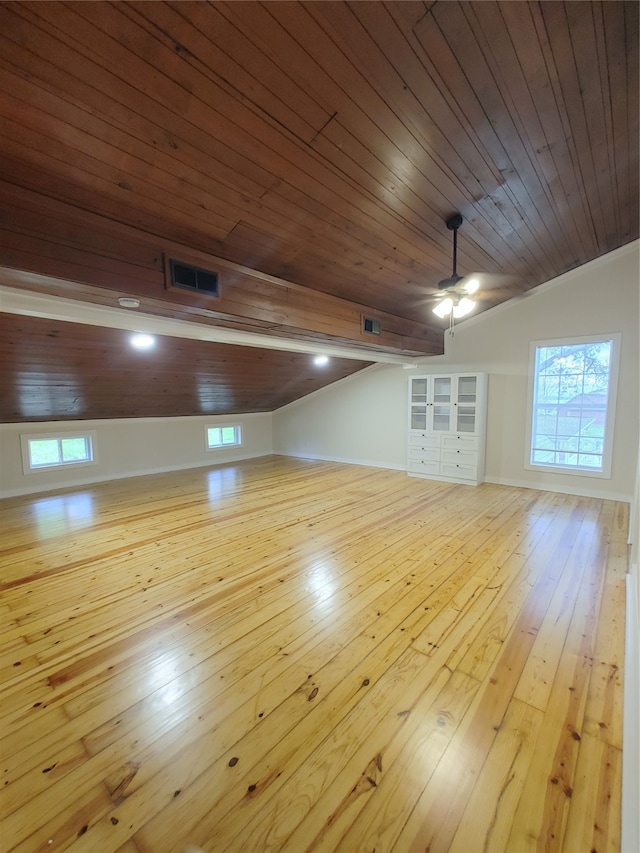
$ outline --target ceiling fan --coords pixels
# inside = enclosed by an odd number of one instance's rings
[[[453,232],[453,252],[452,275],[442,280],[438,284],[439,293],[437,298],[441,301],[431,310],[438,316],[442,318],[449,316],[451,320],[451,330],[453,327],[453,320],[468,315],[477,303],[469,297],[479,289],[480,283],[476,276],[462,276],[457,273],[457,233],[463,222],[462,214],[456,213],[446,220],[446,227]]]
[[[431,310],[442,319],[449,318],[449,333],[453,336],[454,320],[467,316],[476,306],[479,301],[488,301],[492,306],[507,299],[521,298],[532,286],[520,278],[509,273],[473,273],[466,275],[459,275],[457,271],[457,233],[464,221],[461,213],[454,213],[445,222],[446,226],[453,234],[452,275],[437,283],[437,292],[429,297],[437,303]]]

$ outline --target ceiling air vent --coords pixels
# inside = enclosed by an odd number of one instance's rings
[[[169,280],[170,286],[206,293],[213,296],[218,296],[218,273],[202,269],[170,258],[169,263]]]
[[[380,321],[376,319],[363,316],[362,320],[363,322],[362,328],[364,333],[376,335],[380,335],[381,329]]]

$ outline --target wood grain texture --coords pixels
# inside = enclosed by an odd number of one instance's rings
[[[272,457],[230,465],[134,479],[2,502],[2,741],[1,836],[7,852],[51,849],[111,853],[180,853],[191,843],[207,851],[432,851],[619,850],[624,593],[628,508],[626,504],[485,484],[477,488],[412,479],[399,472]]]
[[[5,367],[0,373],[0,411],[4,423],[128,417],[133,410],[137,417],[159,417],[270,411],[365,368],[369,362],[334,358],[324,367],[316,367],[310,354],[244,347],[157,335],[152,351],[137,352],[130,344],[131,333],[126,331],[2,313],[0,317],[0,357]]]
[[[458,272],[482,274],[476,314],[639,238],[638,4],[634,0],[551,2],[264,2],[25,2],[0,3],[0,269],[60,279],[48,292],[100,304],[124,294],[143,298],[148,312],[306,340],[351,342],[355,347],[413,354],[441,353],[446,322],[433,314],[438,282],[451,272],[451,236],[444,223],[455,210],[465,217],[458,244]],[[258,276],[234,275],[215,307],[197,295],[176,295],[164,287],[161,256],[171,247],[248,269]],[[361,313],[382,320],[379,339],[361,334]],[[20,286],[37,291],[43,284],[25,278]]]

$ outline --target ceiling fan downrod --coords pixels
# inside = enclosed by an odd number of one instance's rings
[[[461,214],[457,213],[450,217],[446,222],[446,227],[453,232],[453,260],[452,279],[458,279],[457,270],[457,232],[463,222],[463,218]]]
[[[444,279],[438,283],[438,288],[442,290],[446,290],[456,285],[462,278],[457,273],[457,232],[463,221],[461,214],[457,213],[445,221],[446,227],[453,232],[453,266],[452,275],[448,278]]]

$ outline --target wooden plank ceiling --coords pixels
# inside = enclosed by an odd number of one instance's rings
[[[0,375],[0,387],[9,411],[22,412],[26,420],[84,419],[86,410],[95,418],[126,418],[134,411],[138,417],[177,416],[270,411],[364,367],[364,363],[332,358],[326,366],[314,367],[312,356],[301,353],[276,351],[156,335],[153,349],[140,351],[130,345],[131,334],[120,329],[104,328],[6,314],[0,346],[0,358],[5,368]],[[20,371],[24,372],[20,383],[5,386],[3,376]],[[87,382],[87,362],[93,366],[93,382]]]
[[[483,273],[476,314],[638,238],[638,6],[637,2],[375,2],[141,2],[1,3],[0,11],[0,285],[111,307],[121,295],[140,298],[142,313],[287,338],[312,348],[320,344],[352,348],[355,360],[323,374],[328,382],[383,354],[408,358],[442,351],[444,322],[432,313],[438,281],[451,273],[451,235],[443,222],[456,211],[465,217],[459,236],[458,271]],[[33,369],[8,317],[2,370],[3,421],[111,416],[108,401],[91,388],[112,331],[96,341],[79,324],[55,336],[56,320],[43,332],[42,322],[22,317],[22,333],[50,341],[51,358],[41,349],[41,408],[33,400]],[[278,387],[281,353],[234,347],[234,358],[244,366],[225,379],[212,371],[211,382],[233,381],[231,412],[255,401],[253,379],[262,362],[274,373],[263,389],[260,406],[270,410],[320,382],[304,357],[289,359],[299,372],[289,394]],[[128,416],[204,412],[187,361],[183,383],[160,380],[133,398]],[[221,293],[217,299],[166,288],[164,258],[182,257],[221,273]],[[52,405],[45,388],[70,375],[84,405],[71,414]],[[380,336],[362,333],[362,315],[380,320]]]

